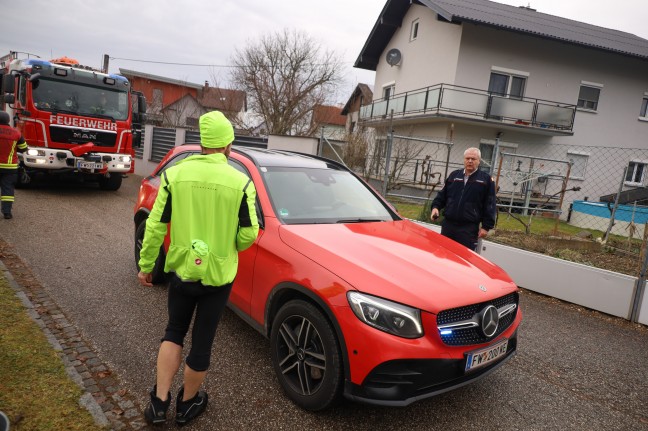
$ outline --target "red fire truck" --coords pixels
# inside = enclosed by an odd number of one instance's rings
[[[17,53],[13,52],[8,56],[0,57],[1,93],[0,107],[10,114],[14,126],[20,129],[29,147],[27,152],[20,154],[19,185],[25,185],[40,175],[73,175],[85,180],[97,181],[103,190],[117,190],[121,186],[123,175],[134,172],[134,147],[141,144],[141,124],[145,118],[146,103],[143,95],[132,91],[128,80],[123,76],[105,73],[79,64],[76,60],[65,57],[49,61],[33,58],[19,59]]]

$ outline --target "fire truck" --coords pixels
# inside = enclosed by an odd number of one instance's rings
[[[36,58],[19,59],[17,52],[11,52],[8,56],[0,57],[1,96],[0,107],[9,113],[13,123],[22,133],[29,147],[27,151],[19,154],[18,186],[26,185],[39,176],[54,175],[71,175],[85,181],[96,181],[102,190],[118,190],[125,174],[134,172],[134,147],[141,145],[141,124],[145,119],[146,103],[142,94],[132,91],[129,81],[123,76],[103,72],[80,64],[76,60],[65,57],[47,61]]]

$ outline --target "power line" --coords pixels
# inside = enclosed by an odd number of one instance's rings
[[[168,62],[149,60],[134,59],[114,57],[110,57],[111,60],[120,60],[137,62],[146,63],[161,64],[170,65],[187,66],[210,67],[234,68],[239,67],[246,67],[244,66],[226,65],[206,64],[190,63]]]

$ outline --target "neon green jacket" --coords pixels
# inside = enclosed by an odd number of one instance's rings
[[[190,156],[162,173],[158,195],[147,221],[139,264],[141,271],[147,273],[151,272],[167,231],[167,224],[171,221],[170,236],[170,246],[166,257],[165,272],[172,272],[185,281],[201,281],[204,285],[218,286],[232,282],[236,276],[238,264],[238,251],[243,251],[252,245],[258,234],[259,229],[255,206],[256,190],[251,180],[245,175],[229,165],[223,153]]]

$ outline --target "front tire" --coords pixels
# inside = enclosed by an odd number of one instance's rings
[[[103,190],[112,191],[116,191],[121,187],[122,181],[122,173],[113,173],[108,177],[102,176],[99,180],[99,187]]]
[[[343,386],[343,379],[339,344],[334,330],[329,322],[319,309],[307,302],[300,300],[292,300],[280,308],[272,323],[271,339],[272,362],[279,381],[285,393],[295,404],[309,411],[319,411],[330,407],[340,400]]]
[[[168,279],[168,274],[164,270],[166,255],[162,245],[152,271],[152,284],[164,284]],[[144,236],[146,224],[146,219],[137,226],[135,234],[135,248],[134,252],[135,260],[135,264],[138,271],[140,270],[138,262],[139,262]]]

